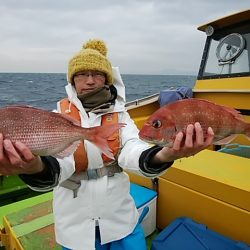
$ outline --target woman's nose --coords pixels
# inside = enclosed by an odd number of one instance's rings
[[[95,82],[92,75],[90,73],[87,78],[87,79],[86,83],[89,84],[94,84]]]

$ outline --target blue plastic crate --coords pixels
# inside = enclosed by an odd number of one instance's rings
[[[242,157],[249,158],[250,158],[250,146],[237,144],[229,144],[225,146],[219,150],[217,151],[230,154]]]
[[[153,190],[147,188],[133,183],[130,183],[130,193],[131,195],[134,199],[137,209],[141,208],[142,207],[147,204],[156,197],[157,197],[157,192]]]
[[[130,193],[134,200],[137,208],[140,215],[139,224],[140,222],[144,230],[145,236],[148,236],[154,232],[156,228],[156,206],[157,192],[153,190],[147,188],[133,183],[131,183],[130,188]]]
[[[152,250],[200,250],[250,250],[250,246],[249,246],[242,242],[238,242],[226,237],[207,228],[205,225],[197,223],[191,219],[186,217],[182,217],[177,219],[173,222],[160,233],[153,241],[152,246]]]

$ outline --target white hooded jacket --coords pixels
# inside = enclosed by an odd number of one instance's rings
[[[130,195],[130,185],[128,175],[124,172],[121,173],[117,173],[112,177],[105,176],[94,180],[83,180],[80,187],[76,198],[73,198],[73,191],[58,185],[54,190],[54,212],[56,239],[59,244],[74,250],[91,250],[95,249],[95,228],[98,223],[100,231],[102,244],[121,239],[130,234],[134,229],[138,221],[139,216],[133,199]],[[119,72],[119,68],[113,68],[114,82],[118,94],[113,112],[119,112],[119,122],[128,124],[121,130],[121,137],[122,149],[118,158],[118,163],[121,168],[140,173],[139,166],[139,158],[142,152],[150,147],[147,143],[142,142],[138,137],[138,130],[136,126],[125,109],[125,88]],[[90,127],[100,125],[101,121],[101,114],[90,113],[85,112],[80,101],[77,97],[74,87],[68,83],[66,90],[69,99],[80,111],[83,127]],[[88,169],[94,169],[103,167],[102,152],[92,143],[85,141],[85,145],[88,158]],[[58,159],[60,166],[60,174],[59,183],[71,177],[75,170],[75,164],[73,155],[62,159]],[[60,105],[58,105],[58,110],[60,113]]]

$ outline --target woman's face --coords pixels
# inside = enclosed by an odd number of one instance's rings
[[[98,71],[83,71],[78,73],[73,77],[75,87],[77,94],[82,94],[91,92],[103,86],[104,86],[106,79],[105,73]]]

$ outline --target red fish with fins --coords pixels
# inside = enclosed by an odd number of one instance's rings
[[[139,132],[139,136],[142,140],[162,146],[172,146],[176,136],[180,132],[185,133],[188,124],[193,124],[196,122],[200,123],[206,138],[208,126],[212,128],[215,135],[213,143],[219,145],[230,143],[235,138],[237,134],[245,134],[250,141],[250,123],[246,122],[241,114],[235,109],[216,104],[206,100],[194,98],[180,100],[166,105],[165,105],[152,114]]]
[[[33,154],[42,156],[51,155],[58,158],[62,158],[70,155],[76,150],[81,140],[86,140],[90,141],[100,148],[109,158],[113,159],[113,155],[111,150],[108,145],[107,140],[115,131],[125,126],[125,124],[121,123],[103,126],[99,126],[90,128],[84,128],[80,126],[79,122],[72,119],[69,116],[36,108],[27,106],[9,106],[0,109],[0,131],[3,135],[4,139],[8,138],[13,142],[20,141],[29,147]]]

